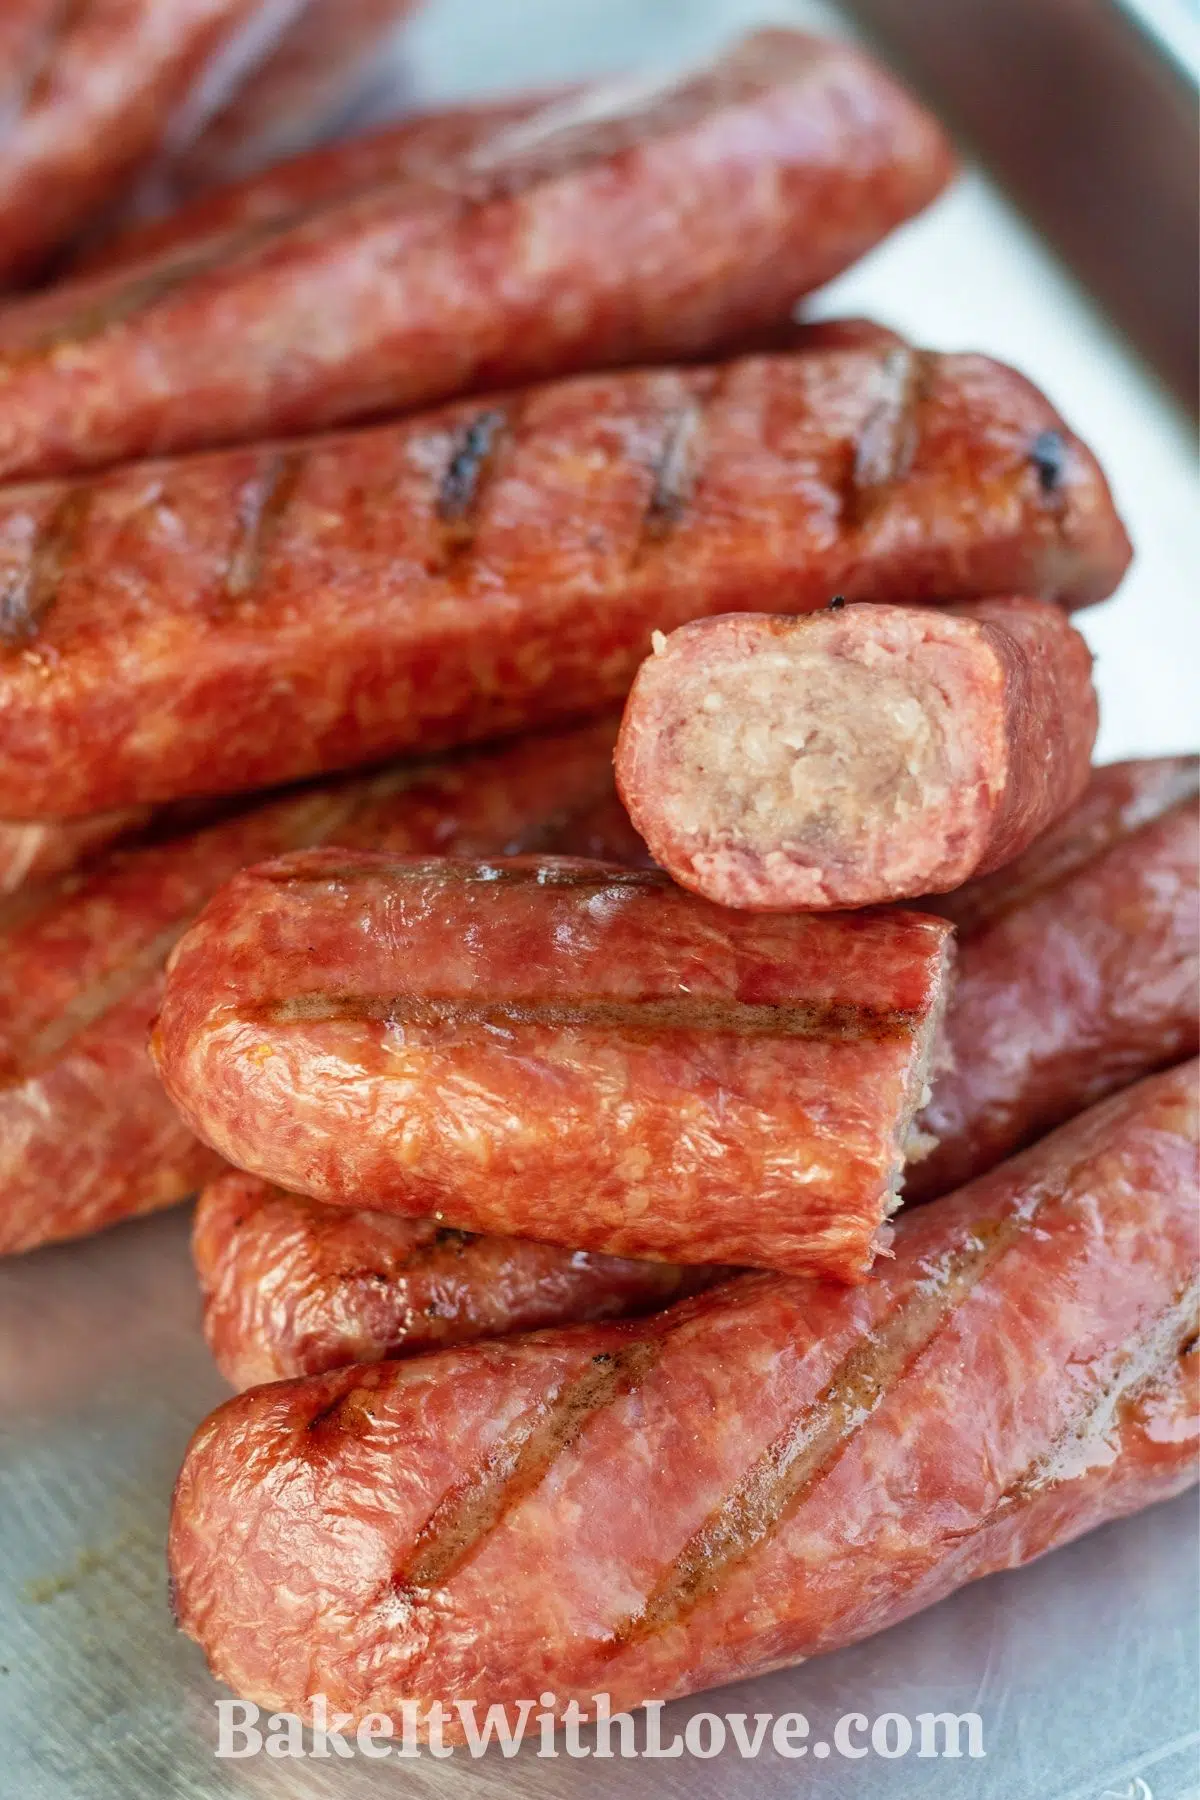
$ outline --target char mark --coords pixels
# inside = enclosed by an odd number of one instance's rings
[[[1059,492],[1067,468],[1068,452],[1063,436],[1057,429],[1043,430],[1034,440],[1029,451],[1030,460],[1036,472],[1041,493],[1048,498]]]
[[[90,511],[93,489],[87,482],[67,487],[42,521],[26,559],[0,589],[0,645],[25,646],[37,637],[42,620],[54,603],[77,548]]]
[[[704,411],[698,400],[691,397],[668,418],[656,455],[651,462],[652,486],[642,519],[637,549],[638,556],[648,547],[662,543],[679,525],[684,518],[695,484]]]
[[[856,527],[865,523],[895,485],[910,475],[920,443],[921,415],[932,372],[929,353],[905,346],[888,350],[878,367],[875,396],[857,439],[844,498],[844,514],[848,523]]]
[[[228,600],[241,599],[259,585],[270,550],[293,498],[307,459],[307,453],[301,449],[268,451],[256,473],[242,486],[237,503],[237,537],[230,554],[223,581],[223,593]]]
[[[730,1573],[769,1540],[835,1466],[857,1434],[978,1283],[1029,1223],[1015,1212],[976,1227],[966,1242],[932,1278],[920,1284],[889,1318],[849,1351],[817,1400],[774,1440],[683,1546],[638,1611],[616,1625],[605,1647],[608,1655],[681,1622],[698,1604],[716,1592]]]
[[[456,554],[469,547],[475,533],[481,499],[489,474],[494,468],[501,445],[511,428],[508,415],[498,407],[478,414],[467,423],[455,441],[435,498],[435,514],[442,527],[447,554]]]
[[[600,1412],[641,1385],[661,1355],[662,1338],[651,1337],[624,1344],[613,1352],[601,1354],[518,1421],[501,1441],[451,1488],[428,1517],[394,1573],[388,1594],[412,1595],[416,1591],[437,1588],[480,1549],[508,1512],[536,1488]]]
[[[412,1030],[427,1036],[480,1028],[504,1034],[527,1029],[609,1032],[633,1041],[652,1040],[673,1032],[730,1037],[788,1039],[847,1043],[909,1041],[923,1021],[915,1012],[836,1003],[796,1001],[771,1005],[687,996],[633,1000],[586,997],[569,1000],[519,1000],[487,1002],[462,997],[345,995],[310,993],[238,1008],[239,1019],[267,1027],[373,1021],[392,1031]]]

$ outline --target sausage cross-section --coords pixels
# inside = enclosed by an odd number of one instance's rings
[[[722,905],[767,910],[850,908],[949,890],[1014,858],[1078,799],[1087,782],[1098,719],[1089,648],[1056,605],[1010,598],[951,608],[841,606],[799,619],[747,614],[698,620],[661,639],[636,678],[626,708],[616,756],[618,786],[632,819],[657,860],[687,887]]]
[[[286,435],[578,369],[681,357],[784,318],[799,296],[831,278],[934,198],[950,176],[953,158],[941,127],[860,50],[789,31],[766,31],[737,44],[712,65],[663,83],[584,94],[490,139],[426,180],[389,183],[195,267],[171,259],[76,283],[8,309],[0,321],[0,477],[39,476],[92,468],[149,454]]]
[[[174,953],[152,1049],[168,1092],[195,1131],[235,1165],[321,1200],[373,1206],[470,1230],[524,1236],[606,1254],[820,1271],[845,1280],[862,1279],[881,1245],[944,1003],[951,927],[917,913],[816,917],[734,913],[695,899],[660,874],[568,858],[426,859],[331,851],[294,855],[246,872],[215,898]]]
[[[901,1215],[892,1260],[860,1288],[750,1273],[645,1321],[578,1326],[261,1387],[227,1402],[195,1434],[175,1490],[169,1550],[179,1622],[203,1647],[214,1673],[246,1698],[302,1714],[314,1692],[356,1719],[380,1711],[400,1725],[403,1705],[467,1700],[513,1707],[546,1689],[590,1712],[599,1693],[618,1710],[697,1691],[829,1651],[883,1629],[979,1576],[1021,1564],[1097,1525],[1178,1492],[1195,1479],[1197,1434],[1196,1065],[1128,1089],[949,1199]]]
[[[691,368],[643,369],[567,380],[339,438],[151,463],[84,481],[0,490],[0,817],[68,815],[271,785],[395,755],[433,750],[604,711],[621,703],[652,636],[698,616],[750,609],[808,613],[837,593],[874,602],[950,601],[1014,590],[1080,604],[1108,593],[1127,563],[1129,548],[1096,461],[1027,381],[983,357],[926,355],[858,331],[857,342]],[[908,397],[912,454],[873,475],[868,505],[854,471],[881,405],[895,402],[894,360],[924,371]],[[1043,483],[1033,451],[1048,431],[1061,447],[1053,489]]]

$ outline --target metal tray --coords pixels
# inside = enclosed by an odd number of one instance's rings
[[[1200,1795],[1196,1753],[1198,1533],[1190,1497],[1103,1530],[1029,1569],[978,1584],[916,1619],[850,1651],[666,1711],[664,1737],[696,1710],[804,1712],[822,1742],[843,1712],[978,1711],[985,1731],[983,1760],[740,1757],[595,1763],[520,1757],[393,1763],[215,1759],[217,1686],[168,1620],[162,1552],[170,1486],[191,1428],[224,1394],[200,1339],[182,1212],[0,1265],[0,1795],[5,1800],[211,1800],[219,1796],[369,1799],[397,1791],[450,1800],[497,1794],[564,1800],[668,1796],[744,1800],[950,1800],[1183,1800]],[[1140,555],[1118,599],[1082,619],[1099,657],[1104,757],[1187,748],[1196,728],[1189,675],[1200,647],[1195,591],[1200,535],[1188,425],[1126,345],[979,170],[972,169],[932,213],[821,295],[820,311],[869,311],[935,346],[983,348],[1025,367],[1104,456]],[[802,17],[846,31],[843,17],[818,5],[771,8],[723,0],[432,0],[410,35],[406,68],[378,81],[375,105],[402,80],[429,97],[692,55],[761,16]]]

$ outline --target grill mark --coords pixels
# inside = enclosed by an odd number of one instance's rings
[[[878,367],[876,397],[859,432],[843,499],[843,509],[847,522],[854,527],[862,526],[888,496],[889,490],[910,474],[919,445],[921,415],[933,368],[930,354],[905,345],[889,350]]]
[[[24,564],[0,591],[0,645],[26,646],[37,637],[42,620],[55,602],[89,516],[94,489],[91,483],[85,482],[67,487],[42,521]]]
[[[1135,1345],[1121,1347],[1105,1380],[1078,1416],[1005,1490],[978,1529],[985,1529],[1014,1507],[1025,1504],[1079,1472],[1072,1459],[1090,1444],[1110,1436],[1124,1407],[1135,1405],[1142,1394],[1168,1374],[1175,1361],[1187,1353],[1196,1329],[1196,1313],[1200,1298],[1200,1281],[1192,1281]]]
[[[499,408],[492,408],[477,414],[464,426],[454,443],[448,463],[439,483],[434,505],[435,515],[442,529],[443,553],[450,561],[470,549],[475,537],[483,495],[489,480],[493,476],[502,446],[514,428],[508,413]]]
[[[1029,459],[1035,470],[1041,495],[1048,501],[1061,500],[1063,480],[1068,468],[1068,451],[1063,433],[1056,429],[1048,429],[1039,433],[1030,446]]]
[[[974,1288],[1024,1230],[1040,1206],[977,1225],[963,1248],[868,1338],[852,1347],[816,1401],[783,1430],[685,1543],[639,1609],[615,1626],[602,1651],[611,1656],[629,1645],[681,1622],[699,1603],[719,1588],[726,1575],[774,1536],[782,1524],[832,1470],[855,1436]]]
[[[778,1005],[762,1005],[721,998],[708,1000],[687,996],[642,1000],[593,997],[564,1000],[479,1001],[465,997],[344,995],[311,993],[237,1007],[236,1016],[244,1023],[275,1027],[305,1023],[377,1022],[389,1028],[431,1031],[475,1026],[507,1031],[540,1027],[556,1031],[596,1029],[641,1039],[677,1031],[749,1038],[789,1038],[850,1043],[909,1040],[923,1021],[915,1011],[845,1004],[802,1001]]]
[[[516,866],[488,859],[469,861],[446,858],[420,858],[380,861],[373,858],[370,868],[350,863],[311,870],[259,871],[255,879],[281,887],[339,885],[356,880],[423,881],[435,886],[472,885],[536,886],[549,889],[598,893],[617,888],[669,891],[673,885],[661,872],[606,864],[587,866],[559,865],[539,863]]]
[[[653,485],[641,519],[631,562],[634,567],[648,551],[662,544],[678,527],[686,515],[698,475],[699,453],[707,402],[710,406],[717,392],[715,385],[705,397],[690,396],[668,417],[658,449],[650,465]]]
[[[651,1336],[594,1357],[588,1366],[542,1403],[448,1491],[424,1523],[394,1573],[387,1595],[407,1597],[438,1587],[475,1555],[507,1514],[543,1481],[554,1465],[598,1414],[641,1385],[660,1358],[664,1338]]]
[[[241,599],[259,584],[267,556],[293,498],[308,459],[308,452],[303,449],[269,451],[255,475],[241,488],[237,503],[238,535],[230,554],[223,579],[223,594],[229,600]]]

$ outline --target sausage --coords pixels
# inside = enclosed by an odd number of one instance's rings
[[[362,196],[385,184],[435,179],[444,166],[481,147],[503,129],[530,118],[569,89],[507,95],[414,114],[373,133],[325,145],[255,174],[200,194],[163,217],[130,224],[78,255],[73,266],[76,276],[144,268],[157,276],[169,264],[186,271],[254,247],[268,227],[292,226],[334,204]]]
[[[247,1698],[304,1715],[313,1693],[355,1718],[462,1699],[512,1707],[551,1689],[556,1712],[574,1697],[587,1714],[601,1693],[619,1710],[752,1676],[861,1639],[934,1602],[973,1578],[1020,1564],[1098,1524],[1183,1490],[1196,1472],[1196,1065],[1148,1079],[936,1206],[905,1212],[896,1226],[895,1258],[858,1289],[750,1273],[645,1321],[583,1325],[260,1387],[221,1406],[194,1436],[174,1492],[169,1553],[177,1617],[221,1679]]]
[[[151,1050],[169,1095],[197,1134],[237,1166],[327,1203],[372,1206],[468,1230],[531,1238],[611,1255],[821,1271],[847,1281],[863,1279],[880,1247],[944,999],[951,927],[925,915],[759,916],[724,911],[686,894],[660,873],[571,858],[436,859],[326,850],[286,857],[244,873],[216,896],[173,954]]]
[[[940,357],[869,345],[745,359],[703,368],[628,371],[549,384],[500,401],[462,403],[409,422],[300,446],[268,446],[133,468],[83,483],[33,485],[0,494],[0,817],[71,814],[271,785],[330,769],[537,727],[621,704],[652,634],[701,615],[751,608],[809,612],[837,593],[875,601],[951,600],[1015,590],[1081,603],[1109,592],[1128,561],[1128,544],[1096,462],[1022,377],[978,356]],[[925,371],[910,389],[918,447],[863,512],[854,468],[862,440],[895,393],[897,359]],[[1052,490],[1041,475],[1050,438],[1059,447]]]
[[[74,868],[117,841],[137,831],[148,820],[151,808],[137,808],[89,815],[72,820],[16,821],[0,820],[0,902],[24,886]],[[4,926],[7,912],[0,904],[0,931]]]
[[[0,24],[0,110],[5,118],[0,144],[0,281],[33,273],[48,254],[87,222],[160,147],[199,121],[253,54],[298,6],[293,0],[124,0],[64,5],[58,0],[6,0]]]
[[[694,355],[713,342],[770,324],[932,200],[950,177],[953,157],[941,128],[858,49],[776,29],[749,37],[711,66],[631,95],[628,84],[545,111],[420,184],[387,185],[196,269],[172,262],[73,285],[9,309],[0,323],[0,478],[62,474],[154,453],[285,435],[577,369]]]
[[[946,911],[961,918],[955,992],[946,1023],[947,1067],[935,1073],[931,1103],[920,1116],[903,1189],[906,1201],[927,1199],[959,1185],[1113,1091],[1200,1049],[1197,995],[1200,990],[1200,829],[1197,758],[1183,757],[1114,765],[1097,771],[1082,801],[1049,838],[1003,875],[944,898]],[[931,1150],[923,1160],[910,1160],[923,1141]]]
[[[387,60],[390,45],[407,15],[414,9],[414,0],[304,0],[301,10],[272,51],[234,92],[197,137],[169,167],[164,187],[172,202],[262,169],[311,144],[361,93],[365,80]]]
[[[1009,862],[1081,797],[1099,722],[1090,650],[1056,605],[1042,601],[1008,599],[981,602],[936,614],[922,607],[845,606],[800,619],[753,614],[700,619],[656,640],[631,689],[617,743],[617,785],[630,816],[658,862],[684,886],[721,905],[762,910],[856,907],[947,891]]]
[[[287,1193],[240,1171],[229,1171],[205,1188],[197,1205],[192,1249],[203,1297],[205,1336],[222,1373],[237,1388],[300,1374],[315,1374],[347,1363],[415,1355],[456,1343],[559,1324],[649,1312],[717,1280],[724,1271],[594,1255],[524,1240],[472,1234],[372,1210],[331,1207]]]
[[[481,855],[543,847],[637,856],[636,838],[612,796],[611,751],[616,724],[606,721],[576,731],[524,742],[430,768],[406,767],[283,797],[180,838],[115,850],[86,870],[14,897],[15,914],[0,929],[0,1255],[87,1233],[137,1213],[174,1203],[220,1171],[221,1162],[186,1130],[163,1092],[146,1055],[146,1039],[161,998],[164,963],[174,942],[221,883],[246,864],[297,845],[321,843],[375,844],[398,851],[449,850]]]

